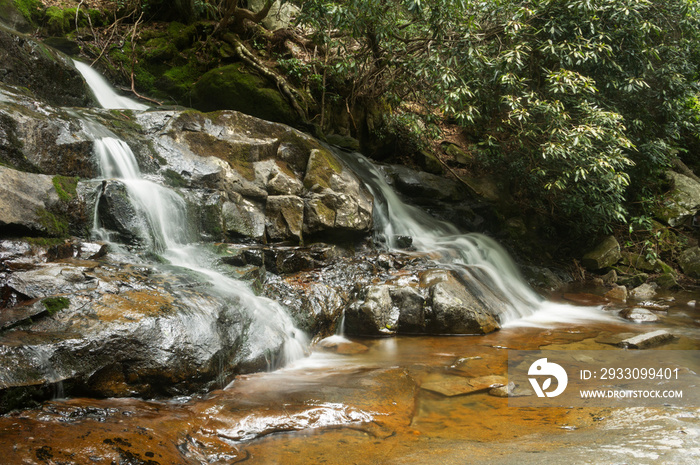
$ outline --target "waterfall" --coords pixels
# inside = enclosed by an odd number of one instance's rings
[[[436,219],[417,207],[404,203],[388,183],[380,169],[360,153],[349,154],[337,150],[336,154],[361,178],[375,199],[375,231],[383,236],[389,249],[397,250],[397,236],[410,236],[416,251],[434,257],[446,267],[460,274],[471,292],[483,305],[499,318],[502,326],[525,325],[545,326],[554,323],[563,323],[594,319],[610,319],[598,308],[585,308],[553,303],[545,300],[532,290],[522,277],[517,266],[506,251],[493,239],[478,233],[461,233],[453,224]]]
[[[197,244],[188,229],[189,220],[185,201],[175,191],[143,178],[135,156],[130,147],[107,129],[92,122],[85,123],[95,138],[95,152],[102,179],[116,179],[125,186],[130,202],[146,223],[149,237],[143,239],[147,240],[151,250],[158,253],[172,265],[196,272],[208,282],[210,291],[246,309],[253,320],[263,328],[282,337],[284,342],[282,357],[278,364],[282,365],[304,356],[308,341],[307,336],[295,326],[290,316],[280,304],[270,299],[257,296],[246,284],[221,274],[213,269],[216,258],[213,254]],[[104,99],[111,108],[123,108],[140,109],[147,108],[128,99],[116,95],[103,78],[86,65],[76,62],[78,68],[101,103]],[[107,238],[100,226],[97,204],[101,199],[97,196],[94,221],[95,234],[101,238]],[[270,362],[271,368],[277,364]]]
[[[75,67],[81,74],[101,106],[107,109],[119,109],[145,110],[149,107],[126,97],[117,94],[110,84],[98,72],[88,65],[79,61],[73,60]]]

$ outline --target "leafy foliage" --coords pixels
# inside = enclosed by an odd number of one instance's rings
[[[316,30],[316,41],[327,49],[327,65],[343,78],[353,98],[384,99],[398,109],[408,101],[422,108],[439,108],[444,116],[459,123],[480,148],[485,164],[508,179],[513,193],[533,211],[549,216],[568,230],[586,234],[607,229],[628,218],[628,207],[643,194],[656,191],[661,173],[678,153],[689,154],[699,146],[700,122],[697,79],[700,54],[700,14],[695,0],[670,0],[662,3],[648,0],[540,0],[536,1],[428,0],[304,0],[300,21]]]

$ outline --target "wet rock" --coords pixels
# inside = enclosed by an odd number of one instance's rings
[[[688,221],[700,208],[700,183],[689,177],[672,171],[667,171],[667,177],[672,182],[673,187],[660,207],[656,211],[657,217],[672,227],[678,226]]]
[[[261,207],[250,201],[246,200],[239,196],[239,199],[235,202],[224,202],[222,210],[225,232],[230,239],[250,239],[261,242],[264,238],[265,228],[265,215]]]
[[[399,309],[393,305],[390,290],[390,286],[384,285],[373,285],[365,288],[360,292],[356,301],[349,305],[345,312],[345,330],[350,334],[379,335],[387,335],[396,333],[398,327],[399,313]]]
[[[636,299],[649,299],[653,298],[656,294],[656,287],[657,287],[655,283],[650,283],[652,284],[645,283],[633,289],[629,293],[629,297]]]
[[[298,243],[302,242],[302,231],[304,219],[304,202],[301,198],[294,196],[268,196],[266,206],[266,215],[265,224],[267,236],[271,241],[279,241],[290,240]]]
[[[460,283],[453,274],[450,273],[437,278],[437,282],[429,288],[431,315],[427,327],[429,332],[433,334],[485,334],[500,328],[500,325],[494,316],[466,289],[464,284]],[[434,280],[426,278],[429,282]]]
[[[331,152],[321,149],[313,149],[310,155],[303,183],[305,187],[313,192],[305,203],[305,231],[311,234],[318,234],[322,233],[362,235],[368,233],[372,225],[373,199],[356,176],[335,157]]]
[[[669,343],[675,339],[674,335],[664,330],[658,330],[648,333],[642,334],[623,340],[618,344],[620,347],[634,349],[646,349]]]
[[[27,89],[34,97],[57,106],[72,106],[85,107],[90,106],[92,100],[85,82],[75,68],[69,63],[68,59],[28,36],[17,34],[0,25],[0,62],[6,71],[5,76],[1,79],[5,84]]]
[[[410,287],[401,287],[391,289],[391,293],[392,301],[400,310],[398,322],[398,331],[403,334],[412,333],[423,333],[426,329],[426,317],[425,313],[426,301],[424,297],[416,290]]]
[[[269,329],[267,323],[231,301],[197,291],[207,287],[194,275],[162,275],[151,268],[69,259],[62,262],[44,264],[36,270],[12,273],[6,285],[33,297],[39,297],[48,314],[0,334],[0,410],[6,409],[13,395],[52,383],[64,382],[66,394],[78,393],[102,396],[145,396],[176,395],[227,384],[235,372],[263,369],[274,362],[283,345],[283,336]]]
[[[660,318],[651,311],[647,309],[643,308],[634,307],[623,310],[619,315],[624,318],[638,323],[647,322],[656,322]]]
[[[475,378],[467,378],[458,376],[443,374],[436,374],[430,376],[420,384],[420,388],[429,391],[437,393],[447,397],[469,394],[477,392],[488,391],[495,387],[500,387],[508,384],[507,380],[504,376],[492,375]]]
[[[700,278],[700,247],[696,247],[698,246],[684,250],[681,254],[678,261],[684,273],[689,276],[696,279]]]
[[[620,246],[614,236],[609,236],[600,243],[592,250],[585,254],[582,259],[582,265],[589,270],[595,271],[609,267],[613,265],[619,261],[621,257],[620,250]]]
[[[48,312],[46,307],[40,302],[34,301],[32,302],[26,302],[13,308],[4,308],[0,310],[0,330],[7,329],[19,324],[28,322],[40,315]]]
[[[615,285],[610,291],[606,292],[604,296],[608,299],[622,302],[626,302],[628,293],[626,286]]]
[[[402,235],[394,237],[394,241],[397,247],[401,249],[407,249],[411,247],[412,247],[413,242],[413,238],[410,236],[400,236]]]
[[[349,340],[341,336],[331,336],[318,342],[317,346],[322,348],[324,351],[331,352],[341,355],[355,355],[367,352],[370,349],[366,346]]]
[[[269,195],[300,195],[303,191],[303,185],[296,175],[284,161],[279,160],[275,162],[271,162],[271,166],[267,174],[267,190]],[[256,168],[257,168],[261,165],[259,164]]]
[[[121,243],[138,244],[146,240],[149,236],[148,228],[143,218],[131,202],[126,186],[122,182],[114,180],[108,180],[103,182],[97,203],[99,226],[111,232],[111,239]]]
[[[468,198],[467,193],[462,185],[456,181],[437,175],[419,171],[415,171],[403,166],[395,165],[385,167],[381,167],[392,179],[395,186],[401,193],[413,198],[419,198],[444,201],[458,201]]]
[[[506,385],[496,387],[492,387],[489,391],[489,395],[496,397],[509,397],[514,396],[515,387],[515,383],[510,382]]]
[[[53,224],[54,220],[49,210],[60,200],[56,192],[50,176],[31,174],[0,166],[0,225],[3,231],[2,235],[12,235],[51,234],[55,228]]]

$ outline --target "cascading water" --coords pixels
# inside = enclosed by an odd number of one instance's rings
[[[270,366],[282,365],[304,356],[308,340],[305,334],[296,328],[290,317],[281,305],[269,299],[256,296],[248,286],[213,270],[215,258],[211,252],[196,244],[194,236],[187,227],[189,223],[186,203],[176,192],[146,179],[142,176],[135,157],[129,146],[104,127],[89,122],[85,124],[95,137],[95,150],[101,175],[105,179],[116,179],[125,186],[131,203],[147,224],[146,231],[134,231],[137,235],[141,235],[151,251],[158,253],[172,265],[193,271],[204,278],[210,287],[210,291],[246,309],[252,319],[266,330],[283,339],[282,360],[269,361]],[[142,109],[147,108],[127,98],[118,96],[105,99],[100,97],[107,83],[86,65],[76,62],[76,66],[83,75],[100,102],[107,108],[121,108]],[[100,200],[98,196],[95,210],[94,227],[95,234],[102,239],[109,240],[108,234],[101,228],[97,205]],[[100,87],[92,87],[95,81]],[[107,87],[113,95],[113,90]]]
[[[118,109],[147,110],[148,106],[137,102],[132,99],[117,94],[108,82],[98,72],[88,65],[79,61],[72,60],[76,68],[80,72],[100,104],[103,108],[110,109]]]
[[[382,235],[389,248],[396,249],[398,236],[411,236],[416,251],[437,256],[439,261],[462,275],[471,292],[487,308],[498,316],[503,326],[526,325],[544,326],[553,323],[563,323],[594,319],[611,319],[598,308],[582,308],[548,302],[535,293],[523,280],[516,265],[505,250],[494,240],[482,234],[474,233],[461,233],[454,225],[436,219],[417,207],[405,204],[398,196],[377,167],[365,157],[358,153],[349,154],[335,151],[343,160],[362,180],[375,198],[375,230]]]

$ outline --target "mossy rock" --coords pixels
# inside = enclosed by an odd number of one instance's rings
[[[42,41],[47,45],[56,49],[70,56],[75,56],[80,55],[81,49],[78,43],[74,41],[64,37],[48,37]]]
[[[40,18],[43,8],[43,4],[37,0],[0,0],[0,22],[1,22],[20,32],[27,33],[32,29],[32,24],[36,24]]]
[[[9,25],[19,32],[28,32],[41,22],[44,15],[45,8],[43,4],[40,0],[0,0],[0,20]]]
[[[58,175],[60,176],[54,176],[52,181],[57,194],[62,201],[67,203],[71,201],[77,197],[77,191],[78,177],[68,177]]]
[[[582,265],[589,270],[594,271],[610,267],[618,262],[621,257],[620,245],[613,236],[609,236],[599,243],[595,248],[584,255],[582,259]]]
[[[50,297],[42,300],[41,302],[46,309],[49,315],[53,315],[57,313],[62,310],[67,309],[70,305],[70,300],[65,297]]]
[[[310,155],[303,183],[305,188],[311,190],[318,186],[325,189],[332,189],[331,180],[333,174],[340,174],[342,171],[342,164],[334,157],[332,153],[324,149],[313,149]]]
[[[270,86],[266,80],[246,69],[241,63],[215,68],[204,74],[194,86],[191,96],[191,104],[194,108],[204,111],[211,111],[229,109],[238,111],[267,120],[293,125],[297,118],[292,108],[278,91]]]

